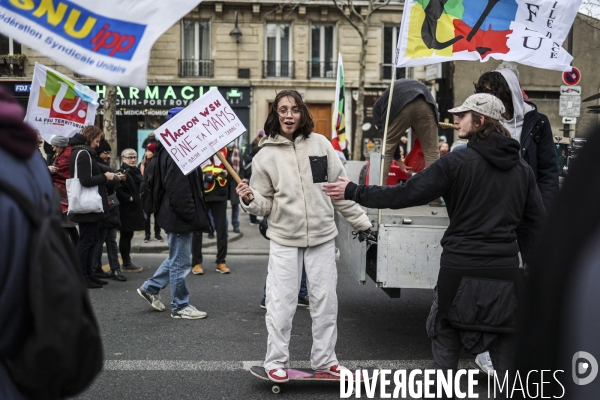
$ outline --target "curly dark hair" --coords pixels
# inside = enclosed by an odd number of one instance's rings
[[[494,95],[502,101],[508,114],[508,120],[512,119],[514,114],[514,109],[512,99],[512,93],[508,84],[500,72],[496,71],[490,71],[481,75],[477,83],[474,83],[475,93],[488,93]]]
[[[84,127],[81,132],[81,133],[86,139],[87,145],[91,145],[92,141],[98,137],[100,137],[100,140],[104,139],[104,134],[102,130],[98,127],[93,125],[89,125],[89,126]]]
[[[293,137],[294,141],[301,134],[304,138],[308,138],[314,129],[314,123],[312,117],[305,104],[300,93],[295,90],[283,90],[278,93],[273,102],[266,121],[264,125],[264,130],[266,135],[275,138],[280,132],[280,125],[279,116],[277,112],[278,105],[280,100],[285,97],[289,97],[293,98],[297,106],[300,108],[301,116],[298,129],[294,132]]]
[[[499,121],[489,117],[483,115],[474,111],[469,111],[471,115],[472,119],[472,124],[475,130],[470,133],[468,138],[475,140],[484,139],[488,137],[490,133],[495,132],[499,134],[508,137],[512,137],[508,131]],[[480,117],[484,117],[484,125],[479,125]]]

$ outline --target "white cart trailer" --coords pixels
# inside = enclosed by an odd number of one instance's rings
[[[365,242],[361,243],[352,235],[352,228],[337,210],[335,216],[339,234],[335,242],[340,255],[339,261],[348,268],[351,273],[360,283],[365,284],[367,275],[391,297],[400,297],[401,288],[422,289],[434,289],[437,280],[442,249],[440,241],[449,223],[448,215],[445,207],[431,207],[427,205],[397,210],[382,210],[381,224],[378,224],[378,209],[365,209],[374,226],[373,231],[377,231],[377,244],[369,245]],[[365,163],[356,161],[346,162],[346,169],[350,179],[358,183],[360,171]],[[372,154],[371,161],[370,182],[379,182],[379,174],[381,154]]]

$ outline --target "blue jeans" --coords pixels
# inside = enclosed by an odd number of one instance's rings
[[[141,286],[141,290],[153,295],[157,295],[161,289],[164,289],[167,285],[171,284],[171,294],[172,298],[171,307],[172,313],[189,306],[189,292],[185,278],[191,270],[191,264],[190,260],[191,254],[192,232],[178,233],[167,232],[167,239],[169,247],[169,255],[155,273],[153,277],[148,280]]]
[[[300,289],[298,294],[298,298],[306,297],[308,294],[307,286],[306,281],[307,278],[305,268],[303,267],[302,271],[301,284]],[[263,299],[266,298],[266,284],[265,282],[263,293]]]
[[[239,228],[240,224],[239,219],[239,214],[240,206],[237,204],[233,204],[231,205],[232,213],[231,211],[232,222],[233,228]]]

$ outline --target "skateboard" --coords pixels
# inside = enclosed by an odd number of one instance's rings
[[[339,382],[341,378],[326,372],[318,372],[310,368],[289,368],[286,369],[290,382],[295,381],[322,381]],[[265,370],[262,366],[254,366],[249,370],[252,374],[260,379],[268,381],[272,383],[271,391],[276,394],[280,393],[284,384],[289,382],[282,383],[278,383],[274,382],[269,379]],[[365,368],[368,372],[368,376],[372,377],[373,375],[374,368]]]

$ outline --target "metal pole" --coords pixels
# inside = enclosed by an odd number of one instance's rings
[[[565,49],[572,55],[573,49],[573,35],[574,25],[572,25],[567,38],[567,47],[569,48]],[[570,124],[564,124],[563,127],[563,132],[565,137],[570,137],[570,132],[572,131],[571,126]]]

